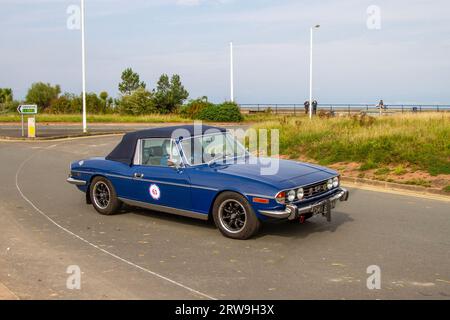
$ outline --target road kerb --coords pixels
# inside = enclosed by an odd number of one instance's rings
[[[406,185],[395,183],[365,179],[358,178],[342,177],[341,180],[343,184],[349,187],[353,187],[366,190],[390,193],[410,196],[443,201],[450,202],[450,195],[444,191],[439,189],[429,188],[418,186]]]

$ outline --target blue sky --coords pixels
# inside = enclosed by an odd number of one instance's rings
[[[192,98],[206,95],[213,101],[221,101],[229,98],[229,42],[233,40],[235,47],[236,101],[243,103],[296,103],[304,101],[309,94],[309,26],[319,23],[322,27],[315,34],[315,75],[314,96],[322,103],[352,103],[375,102],[381,98],[390,103],[450,103],[450,2],[446,0],[381,0],[375,1],[355,0],[147,0],[86,0],[87,24],[88,90],[96,92],[104,90],[117,97],[117,88],[122,69],[131,66],[152,89],[161,73],[179,73]],[[66,29],[68,5],[79,4],[78,0],[0,0],[0,87],[12,87],[16,98],[22,98],[32,82],[43,81],[61,85],[64,92],[81,92],[80,32]],[[381,30],[372,30],[367,27],[367,7],[377,5],[381,10]]]

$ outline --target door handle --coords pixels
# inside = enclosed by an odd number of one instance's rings
[[[144,178],[144,174],[140,173],[134,173],[134,178],[140,179]]]

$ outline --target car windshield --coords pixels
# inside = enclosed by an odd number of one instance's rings
[[[220,134],[215,134],[196,137],[184,140],[181,143],[182,148],[185,156],[190,165],[212,164],[218,162],[223,162],[246,156],[247,152],[240,142],[228,133],[218,133]]]

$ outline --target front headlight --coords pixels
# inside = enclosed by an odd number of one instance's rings
[[[333,188],[335,188],[339,187],[340,184],[339,177],[335,177],[333,180]]]
[[[304,198],[304,190],[305,189],[301,188],[297,190],[297,197],[300,201],[301,200]]]
[[[329,179],[327,182],[327,189],[330,190],[333,188],[333,179]]]
[[[296,193],[295,190],[290,190],[287,194],[287,198],[288,202],[292,202],[294,201],[296,197]]]

